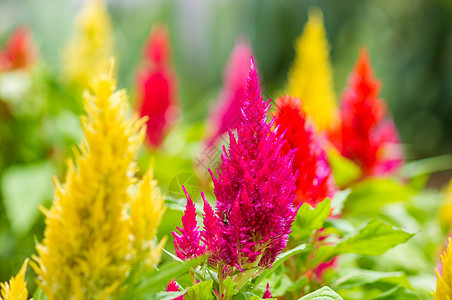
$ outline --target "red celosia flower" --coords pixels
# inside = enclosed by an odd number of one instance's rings
[[[36,58],[37,54],[37,49],[32,39],[31,34],[28,28],[24,27],[18,27],[12,34],[7,42],[4,50],[0,52],[0,71],[10,71],[12,70],[26,68],[32,65]]]
[[[331,170],[325,152],[320,146],[313,127],[307,123],[305,111],[300,111],[301,104],[298,98],[288,96],[284,96],[277,100],[276,99],[277,107],[275,122],[279,132],[285,132],[284,137],[285,142],[281,152],[285,155],[295,150],[292,167],[295,174],[296,172],[296,187],[295,206],[305,202],[314,207],[327,197],[331,198],[334,194],[334,181]]]
[[[179,286],[173,278],[168,284],[166,288],[166,292],[175,292],[179,291]],[[183,294],[182,296],[177,297],[172,300],[183,300],[184,298]]]
[[[361,50],[358,61],[352,74],[349,79],[349,85],[343,94],[340,115],[341,123],[338,130],[331,135],[331,140],[344,156],[356,162],[363,169],[363,176],[382,174],[392,171],[401,165],[402,161],[402,150],[399,141],[397,130],[392,120],[387,116],[386,107],[382,100],[378,98],[378,93],[381,86],[374,78],[367,50]]]
[[[264,293],[262,298],[265,299],[271,299],[272,297],[270,290],[269,283],[267,283],[267,287],[265,292]]]
[[[242,103],[242,121],[237,130],[236,138],[229,129],[230,144],[228,153],[223,147],[221,170],[217,177],[211,172],[214,185],[214,192],[217,198],[216,215],[219,220],[220,251],[219,255],[221,264],[236,267],[240,270],[257,265],[264,268],[271,266],[276,257],[286,245],[295,213],[293,205],[295,186],[295,179],[292,173],[292,153],[282,156],[281,151],[284,141],[277,133],[271,131],[272,121],[268,125],[266,115],[270,105],[269,102],[263,102],[258,84],[257,72],[252,60],[251,67],[247,81],[246,97]],[[206,235],[207,239],[215,235]],[[207,240],[207,244],[215,242]]]
[[[176,254],[180,259],[187,260],[200,256],[205,252],[204,247],[200,245],[201,239],[201,234],[198,227],[196,219],[196,211],[195,206],[189,195],[184,187],[182,187],[187,199],[187,203],[185,211],[182,220],[183,228],[176,227],[182,234],[178,234],[177,232],[173,231],[175,250]]]
[[[218,100],[218,104],[214,107],[210,114],[208,127],[210,131],[209,137],[207,143],[210,146],[223,134],[227,132],[229,128],[234,130],[240,123],[241,114],[240,111],[242,102],[246,95],[246,80],[248,73],[248,65],[249,59],[253,54],[249,43],[243,42],[236,45],[231,54],[223,76],[223,87]]]
[[[169,60],[170,56],[170,47],[168,33],[165,27],[157,27],[152,30],[144,55],[144,69],[137,74],[137,94],[139,101],[139,108],[141,116],[147,116],[147,138],[152,146],[159,146],[161,143],[170,123],[173,122],[176,116],[176,100],[175,79],[171,69]]]

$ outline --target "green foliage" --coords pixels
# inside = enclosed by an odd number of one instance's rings
[[[297,240],[302,241],[310,237],[313,231],[322,228],[324,223],[326,219],[329,215],[331,210],[331,203],[330,199],[326,199],[318,204],[316,208],[312,208],[308,203],[303,203],[299,209],[296,217],[293,223],[292,228],[292,237]]]
[[[341,296],[340,296],[331,289],[326,286],[322,288],[303,297],[298,300],[342,300]]]
[[[188,289],[186,295],[185,293],[184,299],[191,300],[205,299],[206,300],[214,300],[215,298],[213,294],[213,281],[206,281],[194,285]]]
[[[52,177],[55,173],[55,169],[51,162],[46,161],[28,165],[13,166],[4,171],[1,180],[1,190],[3,194],[3,198],[7,216],[9,218],[12,230],[18,235],[26,234],[35,222],[39,214],[38,206],[51,199],[52,199],[53,193]]]

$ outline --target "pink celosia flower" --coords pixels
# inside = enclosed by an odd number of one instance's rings
[[[240,124],[241,115],[240,111],[242,102],[246,95],[246,80],[248,73],[248,66],[249,58],[253,55],[252,50],[248,42],[241,42],[236,45],[231,54],[223,76],[223,88],[218,99],[218,103],[211,111],[208,123],[209,136],[207,143],[209,146],[215,143],[216,140],[230,129],[235,129]]]
[[[167,29],[164,27],[155,27],[152,31],[144,53],[143,69],[137,75],[137,92],[140,115],[148,117],[146,130],[147,134],[147,138],[151,145],[155,147],[160,145],[167,130],[169,125],[173,122],[176,116],[177,105],[176,96],[176,87],[175,78],[170,67],[170,47]]]
[[[271,131],[272,122],[267,123],[267,114],[270,104],[263,101],[253,60],[251,60],[251,66],[247,83],[246,97],[242,103],[242,121],[237,130],[236,138],[229,129],[230,144],[228,153],[223,147],[221,170],[217,177],[211,172],[214,185],[214,192],[217,198],[216,215],[220,221],[218,228],[220,238],[219,256],[222,264],[236,267],[242,270],[257,262],[260,267],[266,268],[272,265],[276,257],[286,245],[295,213],[293,205],[295,186],[295,179],[292,173],[292,153],[282,156],[281,151],[284,141],[277,133]],[[208,240],[212,235],[207,235],[207,244],[215,242]]]
[[[184,187],[182,187],[187,199],[187,203],[186,207],[182,220],[183,228],[176,227],[181,233],[180,235],[175,231],[172,232],[174,239],[175,250],[176,254],[180,259],[187,260],[200,256],[205,252],[204,247],[200,244],[201,240],[201,236],[196,219],[196,209],[194,204],[189,195]]]
[[[179,286],[173,278],[168,284],[166,288],[166,292],[175,292],[179,291]],[[183,300],[184,298],[183,294],[182,296],[177,297],[172,300]]]
[[[24,27],[18,27],[12,34],[7,42],[4,50],[0,52],[0,71],[10,71],[12,70],[26,68],[32,65],[35,60],[37,56],[37,49],[32,39],[31,34],[28,28]]]
[[[265,299],[271,299],[272,297],[272,295],[270,291],[269,283],[267,283],[267,287],[265,292],[264,293],[262,298]]]
[[[340,125],[338,129],[331,134],[331,140],[344,156],[354,161],[362,168],[363,176],[375,175],[389,173],[400,167],[402,160],[402,150],[399,141],[397,130],[391,118],[388,117],[384,102],[378,98],[378,93],[381,86],[374,78],[367,50],[361,50],[358,61],[352,74],[349,79],[349,85],[343,94],[340,115]]]
[[[285,155],[296,149],[294,156],[292,167],[295,174],[296,172],[296,194],[294,204],[298,205],[305,202],[314,207],[326,198],[334,196],[334,181],[331,170],[325,152],[321,147],[312,125],[307,123],[305,111],[300,110],[301,104],[298,98],[288,96],[284,96],[276,100],[277,108],[275,124],[278,128],[279,132],[285,132],[284,137],[285,142],[281,152]]]

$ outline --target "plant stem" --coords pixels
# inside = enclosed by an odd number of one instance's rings
[[[196,281],[195,276],[192,270],[189,271],[189,272],[192,283],[194,286],[196,283]]]
[[[223,269],[223,265],[221,265],[220,264],[218,273],[219,279],[219,294],[220,300],[223,300],[224,298],[224,286]]]

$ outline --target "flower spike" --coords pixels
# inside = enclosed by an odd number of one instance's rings
[[[194,204],[184,186],[181,186],[185,194],[187,199],[187,203],[186,207],[182,220],[183,228],[177,228],[181,234],[179,234],[175,231],[172,232],[174,238],[174,242],[176,254],[180,259],[187,260],[197,257],[203,254],[205,251],[204,247],[200,245],[201,239],[201,234],[198,227],[196,219],[196,209]]]

